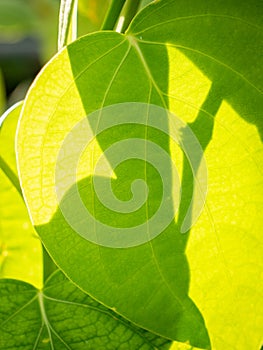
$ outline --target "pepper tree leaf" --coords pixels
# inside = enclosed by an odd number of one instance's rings
[[[1,197],[0,226],[0,278],[17,278],[33,284],[39,288],[42,284],[42,266],[41,243],[30,221],[26,207],[22,198],[17,174],[15,154],[14,146],[17,123],[21,109],[23,103],[18,103],[12,107],[1,117],[0,142],[0,147],[1,151],[0,160],[1,167],[0,174],[0,193]]]
[[[22,185],[32,219],[51,256],[74,282],[94,297],[140,326],[172,339],[189,342],[193,345],[209,348],[206,326],[214,348],[235,349],[257,349],[261,343],[262,304],[259,281],[262,268],[260,225],[262,173],[259,165],[262,161],[262,123],[259,112],[262,101],[262,83],[259,71],[262,61],[259,48],[262,43],[261,24],[257,1],[248,2],[232,0],[227,4],[211,1],[162,1],[149,5],[136,17],[125,35],[114,33],[96,33],[80,39],[65,49],[48,64],[38,77],[26,98],[17,139],[18,158]],[[55,172],[58,153],[66,136],[77,123],[95,110],[121,102],[145,102],[168,108],[188,124],[195,133],[204,150],[209,176],[209,191],[205,207],[197,224],[184,236],[180,233],[192,196],[197,203],[191,169],[184,155],[165,135],[150,128],[135,126],[100,135],[89,150],[81,158],[77,178],[80,195],[91,213],[107,225],[128,228],[148,220],[160,203],[161,182],[156,173],[149,165],[132,160],[114,170],[112,186],[118,198],[126,202],[131,198],[130,185],[136,178],[147,180],[150,201],[132,216],[112,212],[100,204],[91,183],[95,180],[94,165],[107,148],[117,141],[134,137],[153,141],[169,153],[172,160],[178,164],[182,186],[182,196],[178,214],[168,227],[158,237],[142,245],[127,249],[103,247],[82,238],[72,228],[59,210],[55,189]],[[74,185],[59,204],[74,205]],[[171,185],[171,201],[176,204],[175,192]],[[90,120],[90,132],[96,133],[96,125]],[[108,156],[106,168],[113,165],[113,159]],[[167,164],[167,177],[171,182],[170,164]],[[75,221],[81,221],[76,210]],[[204,323],[195,303],[203,315]],[[167,126],[168,121],[164,119],[163,124]]]
[[[17,280],[5,279],[0,280],[0,298],[1,302],[0,319],[0,349],[16,349],[21,348],[25,350],[40,349],[103,349],[132,349],[144,350],[151,349],[169,349],[170,341],[143,330],[135,326],[100,304],[81,291],[58,270],[47,280],[42,290],[38,290],[31,285]]]

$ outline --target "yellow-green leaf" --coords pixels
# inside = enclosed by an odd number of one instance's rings
[[[0,188],[1,200],[0,223],[0,278],[14,278],[22,280],[32,284],[38,287],[42,286],[42,260],[41,245],[38,237],[30,221],[26,207],[22,197],[17,174],[14,145],[16,128],[19,115],[23,103],[19,103],[12,107],[1,117],[0,144],[1,153],[0,162],[1,166],[0,173]]]
[[[62,51],[41,72],[26,98],[17,139],[17,147],[21,181],[30,213],[37,230],[54,260],[76,284],[106,305],[115,308],[117,312],[137,324],[166,337],[200,347],[216,349],[258,349],[262,342],[263,305],[260,284],[263,264],[261,231],[262,183],[262,79],[259,73],[262,65],[262,18],[257,0],[250,2],[231,0],[227,3],[203,0],[176,1],[162,0],[149,5],[136,17],[125,35],[106,32],[83,37]],[[167,215],[179,204],[179,211],[159,236],[143,244],[127,248],[103,247],[71,226],[85,224],[85,216],[79,209],[75,180],[82,200],[96,220],[124,231],[148,221],[158,209],[162,198],[162,178],[151,165],[133,157],[117,167],[118,153],[108,155],[107,149],[124,140],[132,139],[134,144],[119,150],[122,155],[134,151],[141,140],[145,140],[145,154],[150,154],[148,146],[153,142],[166,151],[171,160],[158,162],[167,168],[165,179],[170,187]],[[101,123],[94,111],[99,110],[104,115],[106,107],[122,103],[126,106],[121,115],[117,114],[118,121],[124,120],[133,108],[126,102],[150,104],[169,109],[174,115],[174,120],[167,114],[156,114],[163,123],[157,128],[147,124],[143,127],[140,123],[120,126],[105,131],[101,125],[111,124],[111,115]],[[145,187],[132,187],[134,179],[147,181],[149,192],[148,200],[131,214],[120,210],[116,213],[101,204],[92,184],[99,180],[103,194],[106,177],[111,177],[112,188],[117,199],[130,204],[134,193],[146,193]],[[197,179],[205,160],[208,172],[208,192],[204,207],[198,222],[197,217],[206,193],[200,189]],[[80,148],[85,136],[76,125],[87,118],[87,139],[95,133],[96,139],[84,150]],[[193,138],[189,137],[189,128],[193,131],[204,151],[204,158],[197,152],[194,167],[188,152],[198,150]],[[180,146],[187,144],[186,155],[171,138],[178,118],[182,121],[178,137]],[[74,161],[75,150],[81,150],[76,179],[71,177],[71,156]],[[64,165],[65,176],[56,182],[56,165]],[[174,182],[172,163],[177,166],[181,187]],[[182,234],[185,221],[190,209],[190,225],[186,234]],[[94,166],[103,154],[103,165],[96,174]],[[87,232],[100,233],[96,225],[85,226]],[[72,218],[65,217],[64,208],[72,210]],[[74,141],[69,148],[64,147],[66,141]],[[62,153],[65,163],[57,161]],[[202,172],[203,180],[206,183],[206,173]],[[153,234],[148,228],[144,235]],[[56,197],[58,192],[65,195]]]

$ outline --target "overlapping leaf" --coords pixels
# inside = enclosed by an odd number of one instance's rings
[[[42,286],[42,266],[41,245],[36,233],[30,221],[26,207],[21,195],[17,173],[14,147],[15,135],[19,114],[21,110],[21,103],[8,110],[1,120],[0,143],[1,154],[0,187],[1,202],[0,221],[0,277],[21,279],[38,287]]]
[[[166,349],[170,348],[170,342],[135,326],[106,308],[75,287],[59,270],[53,274],[45,284],[43,290],[37,290],[31,285],[20,281],[4,279],[0,280],[0,299],[1,303],[0,316],[0,349],[14,349],[23,348],[23,350],[50,349],[96,349],[100,350],[131,349],[145,350],[150,349]]]

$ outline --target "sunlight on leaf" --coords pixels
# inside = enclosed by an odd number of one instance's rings
[[[262,246],[260,233],[262,224],[262,220],[259,214],[263,210],[262,195],[262,172],[259,167],[263,160],[262,145],[256,127],[244,121],[227,103],[223,102],[217,114],[214,127],[213,138],[205,153],[209,168],[210,186],[205,209],[197,224],[192,230],[187,249],[187,254],[191,269],[192,282],[190,288],[190,295],[202,309],[210,333],[213,337],[214,344],[225,344],[221,334],[226,334],[227,339],[226,343],[232,341],[236,349],[257,348],[260,342],[261,333],[260,329],[263,321],[263,309],[261,292],[262,260]],[[241,337],[239,329],[245,329],[245,335]]]
[[[16,278],[33,284],[39,288],[42,284],[42,262],[41,245],[36,233],[29,219],[26,207],[20,194],[6,175],[5,170],[8,168],[13,178],[17,178],[17,174],[15,156],[14,145],[15,133],[18,119],[21,109],[22,104],[20,103],[8,110],[1,120],[0,144],[1,154],[1,168],[0,172],[1,184],[0,188],[1,198],[1,207],[0,218],[1,222],[0,241],[0,278]]]
[[[213,349],[236,350],[258,349],[262,341],[263,303],[259,284],[263,264],[260,209],[262,205],[262,120],[259,112],[262,106],[262,83],[259,71],[263,64],[260,48],[262,44],[262,22],[256,1],[249,2],[230,0],[228,6],[211,0],[185,1],[162,0],[152,3],[136,16],[126,34],[103,32],[83,37],[60,52],[41,72],[27,96],[21,118],[17,141],[20,176],[28,207],[36,228],[56,263],[76,284],[100,301],[136,324],[169,338],[203,348],[210,348],[210,341]],[[167,176],[171,189],[169,204],[173,209],[173,191],[182,191],[179,209],[174,221],[157,237],[143,245],[127,249],[112,249],[89,242],[76,233],[62,214],[61,203],[75,208],[74,183],[57,207],[55,175],[57,157],[64,139],[77,123],[99,108],[125,102],[144,102],[171,109],[175,115],[187,122],[203,148],[208,170],[208,195],[205,207],[199,220],[188,233],[182,235],[180,230],[193,196],[193,208],[198,202],[189,161],[177,145],[172,145],[168,137],[150,127],[142,128],[138,126],[119,128],[97,135],[98,123],[91,119],[89,133],[95,134],[97,144],[80,157],[78,189],[82,200],[96,218],[110,226],[123,228],[132,227],[148,220],[159,206],[162,189],[160,178],[147,163],[131,160],[116,168],[112,188],[119,200],[129,201],[132,194],[131,185],[135,179],[144,180],[152,191],[144,206],[135,212],[135,216],[109,211],[98,199],[93,187],[94,178],[92,171],[99,156],[109,147],[123,139],[138,138],[154,142],[166,151],[174,162],[178,164],[181,188],[172,187],[171,163],[167,162]],[[77,224],[84,219],[76,209],[73,218]],[[182,139],[187,138],[186,128],[181,128]],[[163,125],[168,128],[168,121],[163,117]],[[203,158],[198,155],[197,163],[201,164]],[[107,157],[109,164],[113,164],[113,158]]]
[[[169,100],[169,109],[175,112],[177,116],[189,123],[194,121],[200,109],[208,94],[212,84],[210,80],[205,76],[199,68],[178,49],[171,45],[167,45],[167,51],[169,59],[169,86],[168,90]]]
[[[79,40],[58,55],[45,69],[31,89],[24,107],[18,138],[18,149],[22,183],[25,191],[30,212],[37,230],[48,247],[49,252],[59,266],[67,271],[81,287],[106,305],[115,307],[117,311],[139,325],[170,338],[182,341],[190,340],[194,344],[206,348],[208,341],[206,331],[200,314],[187,295],[188,273],[185,257],[180,244],[175,243],[183,237],[173,221],[163,233],[170,239],[164,240],[160,235],[152,246],[151,243],[128,250],[115,250],[97,246],[76,234],[59,211],[54,212],[57,208],[55,188],[64,184],[55,184],[55,169],[58,152],[68,132],[89,113],[106,104],[124,101],[143,101],[163,105],[164,98],[151,86],[152,82],[136,49],[122,35],[115,33],[98,33]],[[130,227],[145,221],[149,215],[143,207],[134,215],[123,215],[107,210],[96,201],[97,209],[95,215],[102,221],[106,219],[113,226]],[[136,162],[129,165],[129,171],[123,167],[117,168],[115,188],[121,199],[127,198],[127,189],[134,178],[145,178],[145,164]],[[144,137],[146,129],[134,126],[133,128],[120,128],[114,134],[107,132],[98,139],[102,149],[106,148],[116,140],[134,137]],[[159,206],[160,192],[160,179],[149,166],[148,171],[147,184],[152,188],[150,214]],[[78,182],[82,198],[92,213],[93,208],[92,199],[94,194],[89,192],[91,177],[87,177],[87,173],[85,178]],[[169,139],[152,130],[148,136],[168,152],[169,148]],[[36,140],[30,143],[30,152],[27,151],[27,146],[23,139],[26,134]],[[161,59],[166,59],[166,47],[157,53]],[[95,163],[97,155],[90,148],[89,158]],[[165,80],[162,76],[167,68],[160,72],[160,81],[165,86]],[[140,79],[140,89],[132,89]],[[104,289],[105,283],[109,284],[111,293]],[[168,183],[171,175],[167,164]],[[110,76],[105,75],[105,70],[113,72]],[[67,199],[72,203],[70,190]],[[47,96],[44,91],[54,91]],[[164,249],[168,249],[166,255],[162,254]],[[149,276],[145,285],[145,274]],[[39,168],[44,176],[39,176]],[[151,67],[154,73],[157,67]],[[172,207],[172,196],[169,200]],[[85,260],[88,251],[89,259]],[[101,257],[98,264],[98,253]],[[175,322],[180,317],[180,323]],[[166,270],[169,266],[174,268]],[[142,300],[146,301],[140,306]],[[73,73],[70,64],[74,69]]]

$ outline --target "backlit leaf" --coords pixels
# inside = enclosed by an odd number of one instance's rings
[[[37,230],[54,260],[73,281],[91,295],[138,325],[169,338],[209,349],[209,336],[214,349],[258,349],[262,341],[263,306],[260,283],[263,263],[262,258],[261,216],[262,202],[262,117],[262,78],[259,73],[262,66],[262,19],[257,1],[250,2],[231,0],[227,4],[208,0],[170,1],[162,0],[149,5],[136,17],[125,35],[114,33],[97,33],[82,38],[67,47],[49,63],[37,78],[25,101],[17,141],[18,159],[22,184],[30,213]],[[75,231],[62,214],[62,207],[71,207],[76,226],[85,218],[77,209],[76,187],[67,187],[72,148],[66,149],[65,178],[56,184],[56,165],[63,142],[73,127],[93,112],[107,106],[126,102],[148,103],[167,108],[189,125],[181,129],[181,139],[188,143],[187,131],[190,126],[203,148],[208,171],[208,196],[199,221],[195,223],[195,208],[203,201],[196,195],[198,189],[186,156],[166,134],[149,126],[119,126],[100,134],[79,158],[77,177],[80,196],[88,209],[97,219],[107,225],[125,230],[149,220],[160,205],[162,193],[162,179],[153,167],[137,159],[132,159],[114,168],[118,156],[108,156],[106,149],[124,139],[144,139],[146,154],[152,141],[168,152],[171,161],[166,163],[166,179],[170,185],[169,207],[167,213],[177,206],[179,189],[173,182],[172,161],[177,165],[182,194],[178,212],[167,228],[156,238],[144,244],[130,248],[109,248],[90,242]],[[113,212],[100,203],[92,184],[98,180],[102,184],[111,169],[113,191],[119,200],[129,202],[132,197],[131,184],[136,179],[146,180],[149,190],[148,201],[132,215]],[[102,129],[99,120],[91,117],[88,131],[91,135]],[[190,206],[193,226],[185,235],[181,233]],[[99,175],[95,174],[94,167],[102,153],[106,159]],[[162,128],[172,131],[171,120],[163,117]],[[56,191],[60,188],[66,193],[58,204]],[[203,158],[198,156],[195,169],[201,168]],[[76,137],[76,146],[83,139]],[[124,153],[136,148],[131,146]],[[87,225],[87,232],[94,228]]]
[[[42,284],[42,262],[41,245],[36,233],[30,221],[25,204],[21,196],[17,174],[14,145],[15,135],[18,119],[22,104],[19,103],[7,111],[1,118],[0,141],[1,156],[0,185],[1,206],[0,217],[0,278],[16,278],[33,284],[39,288]]]

